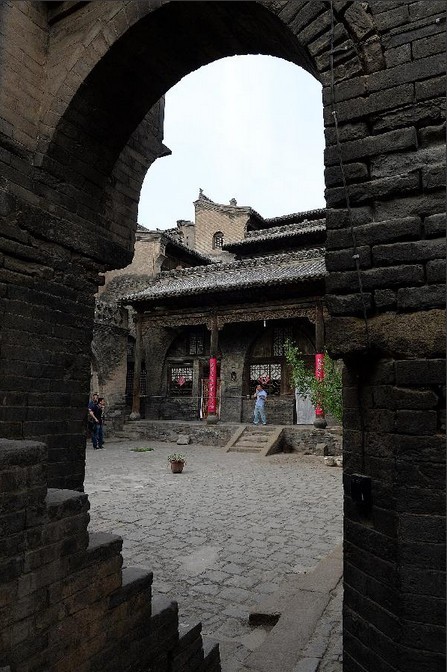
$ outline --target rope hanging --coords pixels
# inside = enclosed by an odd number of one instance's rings
[[[352,257],[355,263],[362,306],[363,317],[365,326],[367,349],[370,349],[370,339],[365,296],[363,291],[363,287],[360,269],[359,256],[354,226],[349,194],[342,154],[335,101],[334,51],[334,13],[333,0],[330,0],[331,18],[330,62],[330,71],[331,107],[336,139],[337,152],[348,214],[348,218],[353,248],[353,253]]]

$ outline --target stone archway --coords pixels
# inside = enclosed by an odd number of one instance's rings
[[[260,52],[285,58],[307,69],[322,82],[326,135],[327,261],[328,347],[346,362],[344,440],[346,483],[345,532],[345,669],[438,670],[443,666],[443,616],[440,611],[443,521],[442,478],[444,353],[444,153],[445,2],[379,2],[264,0],[257,2],[160,2],[30,3],[2,3],[0,60],[6,83],[0,92],[2,161],[1,201],[2,233],[1,281],[2,339],[0,358],[2,388],[1,431],[7,438],[43,440],[49,451],[49,484],[79,490],[83,484],[85,440],[83,426],[88,389],[94,294],[102,271],[127,265],[133,246],[139,190],[150,159],[136,148],[158,112],[157,102],[168,88],[190,71],[225,55]],[[335,93],[338,134],[334,126],[333,97]],[[371,492],[371,506],[365,507],[362,496]]]

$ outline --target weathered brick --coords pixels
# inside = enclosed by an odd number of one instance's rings
[[[387,385],[385,386],[376,386],[373,390],[374,402],[377,407],[399,409],[435,409],[438,403],[438,397],[432,390],[416,390],[412,389],[395,387]]]
[[[394,177],[396,178],[401,175],[409,175],[417,169],[424,169],[434,164],[441,164],[445,161],[444,148],[440,145],[419,148],[415,153],[397,153],[390,155],[381,155],[371,160],[371,178]]]
[[[371,294],[367,293],[362,295],[358,294],[350,294],[339,296],[326,294],[326,303],[331,315],[363,315],[364,310],[370,312],[372,304]]]
[[[394,67],[403,63],[405,63],[411,60],[411,44],[405,44],[395,48],[385,51],[385,59],[388,67]]]
[[[396,383],[403,386],[406,385],[423,386],[435,384],[444,384],[446,371],[445,366],[445,361],[441,359],[430,360],[420,360],[398,361],[395,363],[396,371]]]
[[[402,288],[398,290],[397,301],[399,309],[407,310],[411,309],[418,310],[428,309],[445,306],[446,299],[445,294],[445,284],[441,285],[432,285],[420,287]]]
[[[407,103],[412,103],[414,98],[414,83],[406,83],[392,88],[384,89],[356,99],[338,103],[336,107],[337,117],[337,121],[342,122],[351,121],[357,118],[361,119],[368,115],[383,111],[388,111],[396,107],[397,100],[399,107]],[[324,116],[327,123],[330,121],[331,110],[326,107]]]
[[[445,75],[441,75],[441,76],[424,80],[424,81],[415,83],[415,95],[417,101],[437,97],[445,96],[446,79]]]
[[[363,139],[342,143],[341,148],[341,153],[343,161],[350,161],[368,156],[392,152],[402,149],[415,149],[417,145],[416,129],[412,128],[406,128]],[[325,165],[333,165],[339,161],[338,151],[337,147],[332,146],[325,149]]]
[[[424,189],[429,190],[433,189],[437,189],[441,187],[445,187],[446,181],[446,176],[445,174],[446,170],[445,165],[439,164],[441,165],[429,166],[422,170],[422,185]]]
[[[426,217],[424,221],[424,225],[425,235],[428,237],[442,236],[446,234],[446,217],[445,212],[441,214],[436,214]]]
[[[419,411],[413,409],[411,410],[397,410],[396,413],[395,429],[398,433],[405,434],[409,434],[421,436],[434,434],[436,432],[437,424],[437,416],[436,411],[430,410]]]
[[[408,216],[425,216],[439,213],[445,211],[445,194],[443,190],[434,191],[429,194],[424,194],[413,196],[410,195],[405,198],[396,198],[385,201],[378,201],[375,205],[375,219],[379,221],[391,219],[395,217],[400,218]]]
[[[375,266],[382,266],[395,265],[400,263],[419,262],[442,258],[445,256],[445,243],[441,240],[434,239],[428,240],[405,242],[395,242],[391,244],[383,245],[377,245],[372,248],[372,257]]]
[[[348,241],[346,245],[341,247],[345,248],[334,252],[330,251],[326,252],[326,266],[328,271],[338,271],[355,270],[357,261],[354,257],[353,242],[348,236]],[[371,256],[369,247],[357,247],[357,253],[359,256],[358,262],[360,268],[369,268],[371,265]],[[339,246],[339,240],[335,243]],[[352,249],[345,249],[350,247]]]
[[[413,123],[419,125],[440,123],[445,116],[445,99],[440,97],[434,100],[425,100],[421,102],[410,105],[404,106],[394,111],[373,116],[372,121],[372,129],[375,133],[392,130],[397,128],[406,127]]]
[[[443,0],[431,0],[428,4],[422,0],[415,1],[417,2],[412,2],[409,6],[410,16],[411,20],[415,20],[424,19],[429,16],[438,14],[440,18],[445,20],[445,14],[446,8]]]
[[[395,291],[391,290],[375,290],[374,293],[374,303],[376,307],[381,310],[392,310],[396,308],[397,304],[397,296]]]
[[[393,267],[379,268],[374,268],[362,271],[362,278],[364,290],[377,287],[391,287],[401,285],[406,285],[419,284],[423,282],[423,267],[419,265],[402,265]],[[401,291],[407,291],[405,288]]]
[[[446,277],[446,263],[445,259],[436,259],[428,262],[426,267],[427,279],[427,283],[434,283],[441,282],[445,281]]]
[[[361,181],[368,178],[369,172],[365,163],[354,163],[352,164],[347,164],[344,169],[345,178],[347,182],[354,182]],[[343,179],[341,169],[338,167],[328,167],[325,171],[325,181],[327,188],[339,184],[343,184]]]
[[[417,40],[411,44],[412,54],[415,59],[423,58],[431,55],[445,51],[445,36],[441,33],[433,36],[430,40],[425,39]],[[444,11],[445,13],[445,6]]]

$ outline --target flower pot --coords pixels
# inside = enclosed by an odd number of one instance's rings
[[[180,461],[171,461],[170,464],[172,473],[182,473],[184,466],[184,462]]]

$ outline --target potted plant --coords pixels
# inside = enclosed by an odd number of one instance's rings
[[[173,453],[167,457],[171,467],[171,471],[174,473],[181,473],[186,463],[186,459],[184,455],[180,453]]]

